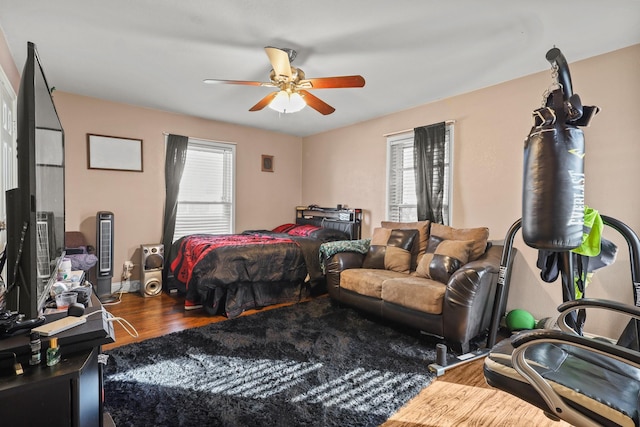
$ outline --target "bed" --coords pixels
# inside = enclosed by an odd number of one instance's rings
[[[174,242],[168,255],[167,290],[185,294],[186,307],[201,306],[211,315],[221,314],[231,318],[236,317],[246,310],[281,303],[299,301],[309,296],[326,292],[326,284],[319,260],[320,244],[331,241],[360,239],[361,209],[332,209],[313,206],[296,208],[296,223],[287,223],[270,230],[247,230],[239,234],[217,235],[200,234],[185,236]]]

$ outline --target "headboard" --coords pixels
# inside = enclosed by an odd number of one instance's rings
[[[296,224],[303,225],[316,225],[324,228],[335,229],[345,232],[349,235],[351,240],[361,239],[362,209],[344,208],[329,208],[312,205],[310,206],[300,206],[296,207]]]

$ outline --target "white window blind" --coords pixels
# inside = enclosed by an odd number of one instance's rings
[[[387,216],[388,220],[398,222],[410,222],[417,221],[417,199],[415,189],[415,180],[413,158],[413,131],[408,134],[399,135],[388,141],[388,211]]]
[[[235,145],[224,143],[196,140],[189,138],[185,168],[181,179],[178,200],[174,241],[185,235],[202,233],[211,234],[228,234],[234,231],[235,173]]]
[[[414,161],[414,131],[391,136],[387,138],[387,219],[396,222],[412,222],[417,221],[417,203]],[[453,135],[453,124],[447,124],[445,138],[445,166],[443,208],[444,222],[449,225],[451,212],[450,200],[451,196],[451,159]]]

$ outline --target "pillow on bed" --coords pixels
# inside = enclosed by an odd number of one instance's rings
[[[319,226],[311,225],[297,225],[286,233],[292,236],[308,237],[314,232],[315,232],[321,228]]]
[[[437,223],[432,223],[431,226],[430,237],[434,236],[443,240],[472,240],[474,243],[469,261],[475,260],[485,253],[487,247],[487,243],[489,235],[489,229],[485,227],[458,229]]]
[[[286,223],[274,228],[272,231],[276,233],[287,233],[291,230],[298,226],[297,225],[292,223]]]
[[[371,239],[369,251],[365,257],[363,264],[363,268],[376,269],[384,269],[404,273],[409,273],[411,264],[411,249],[418,234],[418,230],[412,229],[398,229],[376,228]]]
[[[416,272],[418,276],[432,279],[442,283],[446,284],[453,273],[469,261],[474,246],[477,242],[470,240],[465,241],[455,240],[442,240],[435,249],[435,253],[428,253],[423,256],[418,265]]]

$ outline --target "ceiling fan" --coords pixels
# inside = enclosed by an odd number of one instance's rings
[[[307,91],[314,89],[341,88],[349,88],[362,87],[366,84],[364,78],[359,75],[316,78],[307,79],[303,70],[290,65],[296,56],[296,51],[292,49],[267,46],[265,50],[272,66],[269,82],[231,80],[205,79],[203,83],[214,84],[231,84],[257,86],[274,87],[279,89],[264,97],[259,102],[249,109],[249,111],[260,111],[266,106],[283,113],[291,113],[299,111],[307,105],[324,115],[332,114],[336,109]]]

